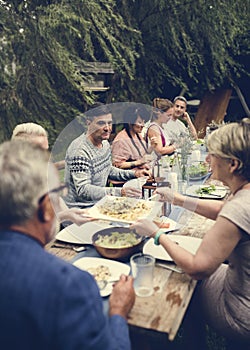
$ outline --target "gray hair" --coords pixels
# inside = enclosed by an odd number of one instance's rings
[[[214,154],[218,156],[223,158],[234,159],[238,160],[240,164],[236,172],[238,174],[242,176],[248,180],[250,180],[250,118],[245,118],[240,122],[236,122],[224,125],[220,127],[209,135],[207,145],[209,153]]]
[[[33,216],[38,205],[39,198],[48,191],[48,180],[47,176],[48,170],[49,153],[38,146],[27,141],[16,139],[17,140],[8,141],[0,145],[0,172],[1,176],[0,185],[0,225],[7,225],[19,224],[28,220]]]
[[[29,122],[27,123],[18,124],[14,129],[12,135],[12,139],[16,137],[25,138],[32,135],[33,136],[43,136],[48,137],[48,135],[45,129],[40,125],[35,123]]]

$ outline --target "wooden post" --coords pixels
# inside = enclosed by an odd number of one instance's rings
[[[219,123],[223,121],[225,116],[232,92],[232,89],[227,89],[219,88],[212,92],[207,92],[201,101],[197,114],[196,113],[194,124],[196,128],[199,138],[203,138],[205,136],[206,126],[213,121]]]

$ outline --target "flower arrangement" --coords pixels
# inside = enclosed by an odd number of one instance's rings
[[[178,138],[175,142],[178,146],[176,154],[174,156],[172,164],[172,169],[174,169],[177,173],[180,180],[186,180],[187,178],[187,167],[189,155],[191,154],[193,145],[192,137],[191,137],[190,133],[181,133]]]
[[[188,133],[181,133],[179,137],[179,150],[178,154],[179,168],[179,175],[181,180],[186,180],[187,178],[187,170],[188,158],[192,151],[193,143],[192,139]]]
[[[210,134],[213,131],[224,125],[226,123],[223,120],[219,122],[218,123],[213,120],[207,125],[206,130],[206,135]]]

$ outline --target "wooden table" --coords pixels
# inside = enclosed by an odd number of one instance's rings
[[[173,341],[181,324],[193,293],[197,282],[191,279],[187,274],[174,272],[161,267],[156,266],[154,280],[154,294],[148,298],[136,297],[135,304],[128,317],[128,322],[131,327],[135,327],[142,330],[151,330],[168,334],[168,339]],[[213,223],[213,221],[204,218],[196,214],[184,212],[179,216],[187,222],[186,226],[177,233],[179,234],[188,235],[202,238],[204,234]],[[47,250],[65,260],[70,261],[77,256],[77,253],[71,249],[53,247],[54,244],[58,244],[58,240],[47,245]],[[71,247],[71,244],[61,243],[66,247]],[[188,221],[186,217],[182,217],[188,214],[189,216]]]

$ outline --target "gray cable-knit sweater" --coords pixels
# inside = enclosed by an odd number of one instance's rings
[[[108,141],[103,141],[103,148],[98,148],[92,144],[92,142],[88,140],[85,134],[83,134],[71,142],[66,154],[65,175],[65,181],[69,186],[69,192],[65,199],[66,204],[70,207],[79,207],[81,208],[93,206],[96,202],[108,194],[117,196],[121,196],[121,188],[107,187],[107,179],[122,181],[126,181],[135,178],[135,172],[131,170],[123,170],[112,166],[111,153],[110,145]]]

